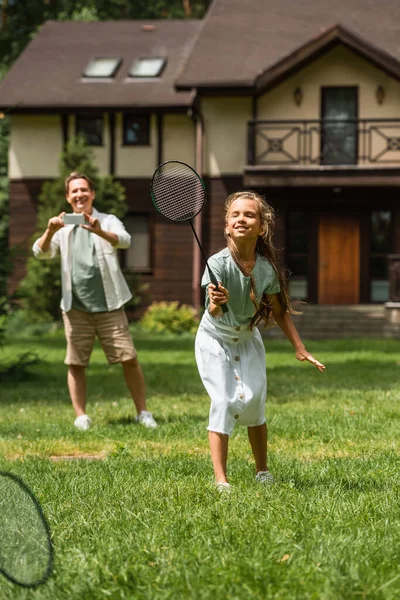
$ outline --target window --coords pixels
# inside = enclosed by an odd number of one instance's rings
[[[321,144],[321,164],[328,165],[334,165],[338,164],[349,165],[357,163],[357,128],[358,106],[358,91],[356,87],[326,87],[322,89],[322,112],[321,117],[322,121]]]
[[[150,235],[149,216],[142,214],[129,214],[124,220],[124,224],[132,239],[130,247],[124,251],[123,260],[123,265],[126,270],[133,272],[140,272],[145,273],[151,271]]]
[[[113,77],[116,73],[122,61],[122,59],[118,57],[110,58],[95,58],[90,61],[86,67],[83,74],[84,77],[93,78],[109,78]]]
[[[103,116],[83,115],[76,115],[76,134],[79,135],[80,134],[85,136],[88,145],[93,146],[101,146],[103,142]]]
[[[160,76],[166,64],[166,59],[159,57],[144,57],[135,60],[129,72],[129,77],[137,77],[152,78]]]
[[[123,135],[123,145],[149,145],[150,141],[150,115],[144,115],[124,114]]]
[[[287,247],[287,264],[290,272],[289,281],[289,294],[294,299],[306,300],[308,297],[308,267],[310,224],[310,213],[293,212],[288,214]]]
[[[386,302],[389,297],[388,264],[387,255],[391,253],[392,249],[392,213],[389,211],[372,211],[371,216],[370,270],[371,276],[371,285],[370,290],[372,302]]]

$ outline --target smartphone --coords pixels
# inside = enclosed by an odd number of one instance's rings
[[[63,221],[65,225],[80,225],[85,223],[85,218],[83,214],[75,213],[68,213],[70,214],[65,214],[63,217]]]

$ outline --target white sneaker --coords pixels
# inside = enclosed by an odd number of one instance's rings
[[[256,481],[266,485],[273,485],[275,482],[273,477],[271,473],[267,470],[268,471],[261,471],[257,472],[256,477]]]
[[[157,424],[151,412],[143,410],[136,418],[136,422],[148,428],[152,429],[157,428]]]
[[[75,427],[80,430],[85,431],[89,429],[90,429],[92,423],[88,415],[84,414],[76,418],[74,422]]]

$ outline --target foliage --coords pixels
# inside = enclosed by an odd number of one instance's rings
[[[68,207],[65,197],[64,181],[71,171],[85,172],[93,181],[96,189],[95,207],[100,211],[114,214],[119,218],[123,218],[127,209],[125,191],[122,185],[109,176],[103,178],[99,177],[98,169],[93,165],[93,150],[87,146],[83,137],[78,136],[70,140],[61,156],[59,168],[60,175],[56,180],[44,182],[38,201],[37,229],[31,241],[40,237],[47,227],[48,220],[59,214]],[[27,262],[27,276],[22,280],[19,291],[22,297],[22,305],[28,311],[33,322],[53,320],[59,318],[59,306],[61,294],[61,287],[59,259],[49,260],[39,260],[31,256]]]
[[[26,352],[21,354],[14,361],[0,361],[0,382],[10,381],[14,382],[26,380],[31,373],[31,369],[42,362],[34,352]]]
[[[26,351],[13,358],[11,358],[5,354],[4,348],[8,327],[7,327],[11,312],[11,302],[7,296],[0,296],[0,382],[9,381],[17,381],[24,380],[30,371],[31,367],[35,366],[41,362],[35,352],[31,351]]]
[[[181,333],[186,332],[195,333],[199,322],[196,310],[192,307],[184,304],[180,305],[177,300],[173,302],[153,302],[147,309],[144,315],[140,321],[140,326],[146,331],[158,333]]]
[[[0,120],[0,258],[0,296],[6,294],[6,286],[7,278],[11,270],[10,259],[8,249],[8,231],[9,215],[8,186],[7,172],[8,144],[9,123],[7,118],[3,116]]]
[[[41,27],[47,20],[54,20],[97,21],[127,19],[177,19],[186,17],[197,18],[202,17],[210,4],[210,0],[74,0],[3,0],[0,10],[0,54],[1,60],[5,65],[10,66]]]
[[[6,296],[0,296],[0,348],[2,347],[4,343],[4,339],[6,328],[6,320],[9,314],[9,304],[8,300]]]

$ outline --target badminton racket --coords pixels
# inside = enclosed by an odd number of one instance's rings
[[[0,572],[11,582],[25,588],[33,588],[45,583],[51,574],[53,568],[54,552],[50,529],[39,502],[33,493],[21,479],[12,473],[0,471]]]
[[[151,195],[154,206],[161,215],[168,220],[178,223],[189,222],[208,270],[210,280],[218,291],[218,282],[208,262],[193,224],[193,220],[201,211],[205,205],[207,196],[204,182],[194,169],[182,161],[167,161],[158,166],[151,180]],[[220,306],[225,314],[229,309],[227,303]]]

